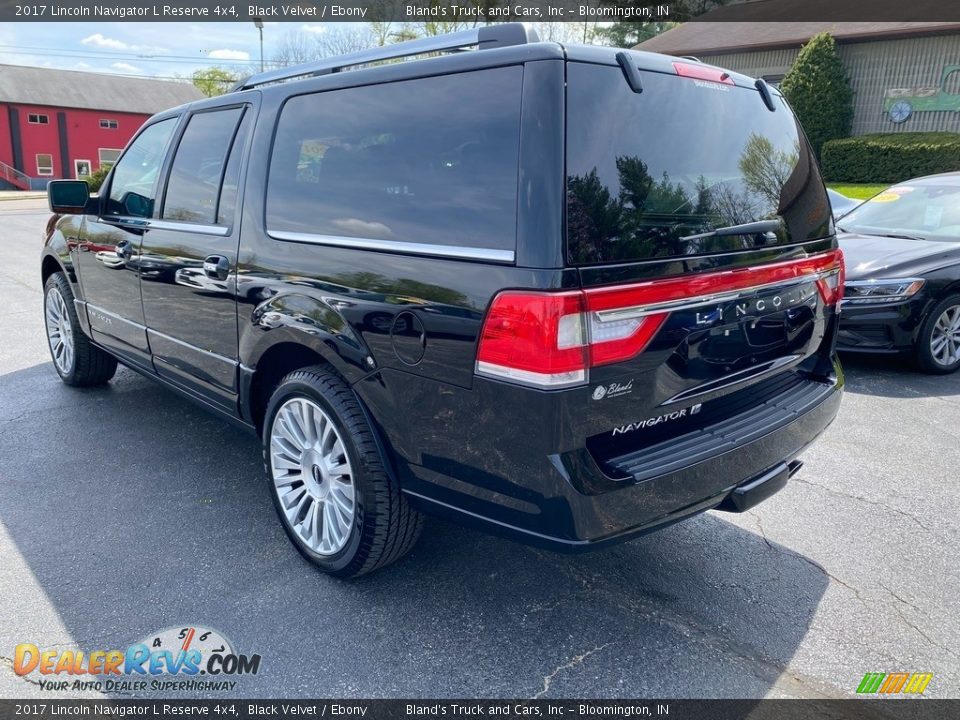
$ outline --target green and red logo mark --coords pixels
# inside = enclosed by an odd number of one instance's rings
[[[856,691],[859,694],[922,694],[932,679],[933,673],[866,673]]]

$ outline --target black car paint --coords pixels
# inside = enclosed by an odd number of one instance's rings
[[[953,242],[887,237],[840,232],[838,238],[846,259],[846,277],[847,281],[892,278],[919,278],[925,280],[923,288],[905,302],[873,306],[843,305],[837,349],[847,352],[886,354],[905,354],[913,352],[919,330],[929,311],[943,298],[960,291],[960,241]]]
[[[833,351],[838,319],[833,309],[816,307],[797,340],[798,360],[788,371],[824,385],[827,398],[791,423],[741,447],[639,484],[615,477],[586,449],[586,442],[705,379],[672,372],[668,359],[687,322],[680,316],[646,353],[625,364],[597,368],[589,385],[562,391],[535,390],[476,376],[473,365],[483,317],[494,295],[505,288],[571,289],[802,257],[837,246],[834,238],[727,254],[576,269],[564,266],[564,62],[570,58],[559,45],[541,44],[462,54],[331,75],[200,102],[156,116],[178,118],[177,137],[188,113],[245,102],[258,115],[242,165],[237,217],[224,237],[165,236],[132,223],[98,222],[98,214],[58,219],[44,247],[43,273],[66,269],[82,321],[95,341],[131,366],[256,434],[260,431],[267,379],[261,369],[294,358],[308,364],[324,360],[353,387],[378,434],[404,491],[423,509],[553,549],[573,551],[634,536],[720,504],[735,487],[790,463],[835,417],[844,378]],[[274,240],[264,231],[264,185],[278,112],[284,97],[300,93],[524,63],[516,263],[511,265],[375,252]],[[200,257],[218,247],[233,263],[225,291],[176,281],[180,270],[196,270]],[[123,242],[134,246],[125,268],[106,268],[90,247],[118,248]],[[596,403],[590,394],[596,384],[627,383],[635,378],[632,392]],[[705,405],[749,393],[752,380],[695,398]],[[694,341],[687,356],[710,377],[728,372],[700,355]],[[580,61],[617,65],[612,51],[577,49]],[[154,306],[165,318],[167,333],[148,327]],[[669,66],[669,58],[642,55],[650,67]],[[172,336],[178,326],[192,342]],[[159,177],[169,171],[169,153]],[[229,351],[235,327],[236,353]]]

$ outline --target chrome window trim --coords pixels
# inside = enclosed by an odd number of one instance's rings
[[[179,231],[201,234],[219,236],[225,236],[229,233],[230,227],[219,225],[210,225],[197,223],[150,219],[148,227],[151,229],[155,229]]]
[[[127,216],[108,216],[97,217],[99,223],[127,226],[142,230],[152,229],[177,231],[216,236],[227,236],[231,229],[226,226],[162,220]]]
[[[502,250],[464,246],[449,246],[400,241],[382,240],[366,238],[335,236],[320,234],[277,231],[272,231],[268,229],[267,233],[271,238],[283,241],[307,243],[338,247],[389,252],[402,254],[428,256],[466,260],[481,260],[502,263],[515,263],[515,252],[511,250]]]

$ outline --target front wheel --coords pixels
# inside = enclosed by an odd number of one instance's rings
[[[292,372],[279,383],[268,405],[263,437],[264,460],[275,507],[289,538],[303,555],[326,572],[342,578],[369,573],[402,557],[414,546],[422,526],[422,518],[401,493],[354,393],[341,379],[321,365]]]
[[[75,386],[92,386],[107,383],[116,372],[117,362],[115,358],[94,345],[84,333],[80,326],[73,300],[73,294],[68,280],[62,272],[51,274],[44,285],[44,313],[46,334],[55,369],[65,384]]]
[[[960,295],[951,295],[936,305],[924,321],[918,334],[916,349],[917,363],[921,370],[935,374],[944,374],[953,372],[960,368]]]

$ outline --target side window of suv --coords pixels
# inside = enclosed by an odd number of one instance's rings
[[[268,232],[280,239],[295,239],[301,234],[346,242],[351,238],[376,241],[387,246],[395,243],[511,251],[515,248],[522,67],[506,67],[459,74],[337,90],[292,97],[283,106],[277,128],[268,181],[266,215]]]
[[[217,204],[227,153],[233,140],[243,110],[242,106],[229,109],[201,112],[191,117],[178,145],[169,175],[161,218],[170,220],[212,224],[216,221]]]
[[[169,140],[176,125],[177,118],[170,118],[151,125],[143,130],[126,150],[114,168],[105,210],[105,214],[148,218],[152,216],[155,197],[157,176],[162,165]]]

